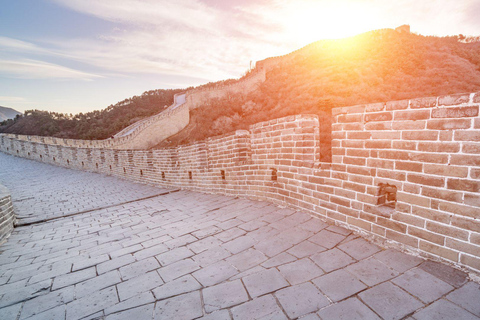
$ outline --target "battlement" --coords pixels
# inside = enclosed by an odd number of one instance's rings
[[[9,135],[0,135],[0,150],[6,153],[60,166],[118,176],[129,180],[162,186],[177,187],[202,192],[245,197],[267,201],[313,213],[325,220],[351,229],[387,246],[399,247],[425,256],[450,262],[480,272],[480,92],[469,94],[462,94],[379,103],[333,109],[332,142],[332,163],[319,162],[320,126],[316,115],[291,116],[255,124],[244,130],[179,147],[154,150],[123,150],[56,145],[19,139]]]

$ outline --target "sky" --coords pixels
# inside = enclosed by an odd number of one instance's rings
[[[78,113],[101,109],[148,90],[182,88],[230,78],[238,78],[247,72],[252,62],[288,53],[317,40],[342,38],[372,30],[410,24],[412,32],[424,35],[480,35],[480,0],[398,0],[394,1],[376,0],[0,0],[0,106],[11,107],[19,111],[36,109],[67,113]]]

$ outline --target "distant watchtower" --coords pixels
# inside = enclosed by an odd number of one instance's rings
[[[396,28],[395,27],[395,31],[396,31],[400,33],[410,33],[410,26],[408,25],[404,25],[400,26]]]

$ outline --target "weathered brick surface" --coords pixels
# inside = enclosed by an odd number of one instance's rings
[[[468,94],[338,108],[332,110],[332,163],[320,163],[320,126],[316,116],[300,115],[271,120],[253,125],[247,130],[243,130],[184,146],[157,150],[128,150],[96,149],[50,144],[1,134],[0,148],[3,152],[69,168],[99,172],[149,184],[264,200],[317,214],[327,221],[341,223],[352,229],[368,233],[380,241],[394,241],[426,255],[433,255],[477,270],[478,255],[470,234],[480,230],[477,220],[480,216],[480,199],[476,196],[480,191],[480,162],[479,151],[480,139],[478,102],[470,105]],[[388,196],[380,192],[382,186],[396,187],[396,195],[387,209],[382,208]]]

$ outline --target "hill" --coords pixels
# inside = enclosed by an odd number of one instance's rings
[[[184,90],[164,90],[158,89],[145,92],[140,96],[136,96],[121,101],[102,110],[85,113],[80,113],[75,115],[36,110],[26,110],[24,116],[13,120],[4,121],[0,123],[0,132],[44,136],[51,136],[63,138],[82,139],[87,139],[91,140],[108,138],[133,123],[146,117],[159,113],[164,107],[172,104],[174,100],[174,95]]]
[[[0,106],[0,122],[4,121],[8,119],[14,119],[17,115],[21,115],[21,113],[11,108],[5,107]]]
[[[480,90],[480,43],[477,38],[467,39],[463,36],[445,37],[424,36],[387,29],[367,33],[341,40],[319,41],[283,57],[273,59],[274,67],[267,72],[266,80],[253,95],[232,95],[225,99],[214,99],[202,107],[192,111],[190,124],[182,131],[156,147],[162,147],[183,144],[240,129],[246,129],[253,123],[294,114],[318,114],[321,122],[322,160],[328,161],[330,157],[330,121],[331,108],[352,105],[473,91]]]

